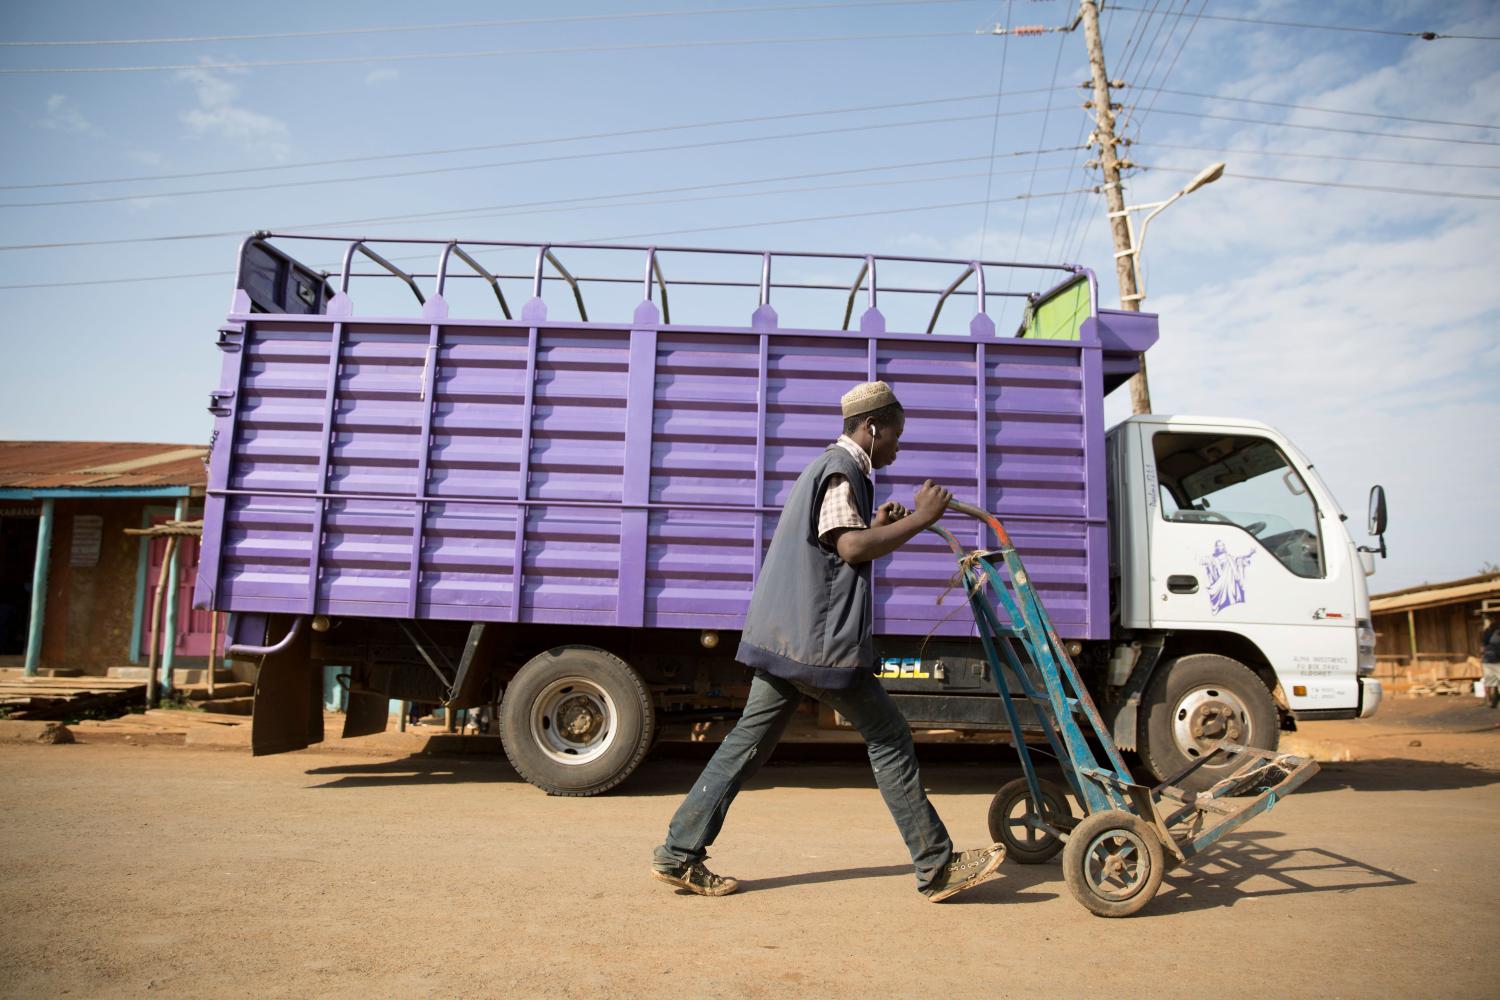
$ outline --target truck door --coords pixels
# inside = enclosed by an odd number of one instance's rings
[[[1156,629],[1230,631],[1250,638],[1270,660],[1293,711],[1353,709],[1358,703],[1353,585],[1340,517],[1330,498],[1322,501],[1275,437],[1257,429],[1198,426],[1176,422],[1145,425],[1144,459],[1155,467],[1146,477],[1149,541],[1151,622]]]

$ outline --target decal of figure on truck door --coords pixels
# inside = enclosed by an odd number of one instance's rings
[[[1208,584],[1207,595],[1215,615],[1234,605],[1246,602],[1246,596],[1244,582],[1249,563],[1254,553],[1254,548],[1239,556],[1231,555],[1222,540],[1217,539],[1212,556],[1199,560],[1206,572]]]

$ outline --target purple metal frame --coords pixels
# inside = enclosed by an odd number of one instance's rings
[[[1062,637],[1103,638],[1109,629],[1102,397],[1131,374],[1157,334],[1154,315],[1098,310],[1095,276],[1080,267],[844,254],[465,241],[336,238],[345,249],[336,292],[321,315],[262,314],[238,291],[218,344],[223,354],[198,589],[218,609],[237,612],[722,629],[739,628],[782,503],[799,471],[839,433],[838,397],[853,383],[879,377],[894,384],[909,414],[899,462],[877,476],[876,500],[909,496],[925,478],[944,483],[961,500],[1000,514],[1011,529]],[[974,624],[961,605],[937,605],[954,574],[946,546],[917,539],[877,567],[876,632],[888,635],[969,635]],[[985,272],[1007,267],[1058,272],[1064,281],[1089,280],[1093,307],[1076,340],[1038,341],[998,335],[985,303],[1001,295]],[[672,325],[667,295],[672,286],[758,288],[758,305],[744,326]],[[936,314],[955,296],[973,297],[976,307],[964,336],[887,331],[880,292],[928,293]],[[868,302],[856,329],[783,329],[771,300],[778,289],[821,289],[844,296],[844,327],[862,286]],[[356,317],[349,292],[356,252],[411,288],[422,309],[416,317]],[[668,253],[758,257],[758,280],[667,281],[661,260]],[[450,318],[444,285],[456,277],[488,282],[506,318]],[[628,319],[589,317],[584,285],[640,281],[641,299]],[[885,263],[954,266],[959,278],[936,289],[880,286],[876,274]],[[578,249],[636,256],[638,277],[573,275],[558,256]],[[771,280],[798,260],[859,262],[854,286]],[[368,248],[368,242],[438,248],[436,271],[411,274]],[[493,275],[471,256],[497,247],[535,251],[531,275]],[[571,291],[582,321],[549,321],[544,283],[561,280]],[[529,279],[531,297],[512,320],[500,282]],[[475,273],[449,274],[455,256]]]

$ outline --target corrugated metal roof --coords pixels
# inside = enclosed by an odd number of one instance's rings
[[[206,484],[206,472],[203,462],[208,447],[175,444],[51,441],[0,441],[0,488],[40,489],[55,488],[97,489],[168,486],[186,486],[201,490]]]
[[[1490,597],[1500,597],[1500,574],[1496,574],[1409,589],[1372,597],[1370,610],[1373,614],[1472,601]]]

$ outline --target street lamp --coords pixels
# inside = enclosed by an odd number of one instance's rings
[[[1108,213],[1110,218],[1124,217],[1130,240],[1129,249],[1116,252],[1115,258],[1130,256],[1136,288],[1135,292],[1121,295],[1122,305],[1128,309],[1139,311],[1139,304],[1145,297],[1141,260],[1145,239],[1150,222],[1167,207],[1181,198],[1219,179],[1223,174],[1227,164],[1218,162],[1203,169],[1186,185],[1166,200],[1125,207],[1122,211]],[[1136,237],[1131,218],[1131,212],[1149,211],[1141,225],[1139,238]]]

